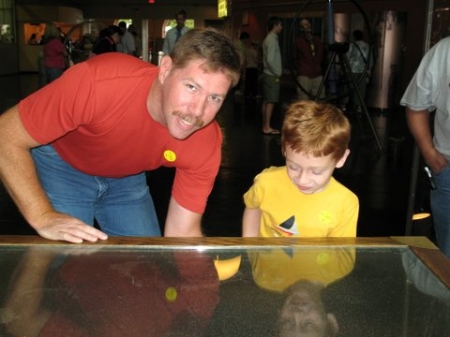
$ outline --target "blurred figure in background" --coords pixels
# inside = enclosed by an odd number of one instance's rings
[[[47,81],[47,83],[50,83],[61,76],[64,71],[68,66],[68,53],[64,45],[61,41],[60,36],[60,32],[57,27],[53,24],[47,24],[45,30],[43,40],[44,46],[43,50],[44,60],[44,65]]]
[[[185,26],[186,16],[187,16],[186,11],[182,10],[176,13],[175,19],[177,23],[175,27],[171,28],[166,34],[163,45],[163,50],[165,56],[170,54],[179,38],[186,33],[190,29]]]
[[[297,69],[297,82],[302,87],[297,87],[297,94],[299,99],[303,100],[314,99],[323,80],[322,69],[323,52],[324,50],[322,42],[319,37],[313,35],[311,23],[306,19],[302,19],[300,22],[301,35],[297,39],[295,43],[295,54]],[[323,89],[318,98],[323,98],[325,93]]]
[[[122,31],[122,37],[119,45],[118,46],[117,51],[127,54],[136,56],[136,46],[134,37],[127,28],[126,22],[122,21],[118,24],[119,27]]]
[[[112,25],[100,31],[99,38],[94,45],[91,51],[90,56],[91,57],[96,55],[105,53],[110,52],[117,52],[117,45],[120,41],[122,33],[122,30],[118,26]]]

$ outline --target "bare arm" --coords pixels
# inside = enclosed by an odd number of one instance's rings
[[[254,209],[246,207],[244,211],[243,218],[242,236],[245,237],[258,237],[260,232],[261,211],[258,207]]]
[[[55,211],[45,193],[39,181],[31,154],[30,149],[40,145],[26,131],[19,116],[18,107],[14,106],[0,116],[0,177],[12,198],[27,221],[42,237],[54,240],[63,240],[78,243],[84,240],[95,242],[99,239],[107,239],[106,234],[72,217]]]
[[[165,224],[164,236],[169,237],[202,237],[201,222],[202,214],[192,212],[186,209],[180,205],[172,196],[170,200],[169,205],[168,212]]]
[[[434,146],[429,121],[429,112],[425,110],[416,111],[406,108],[406,112],[407,122],[410,130],[425,161],[434,173],[438,173],[444,169],[448,165],[448,161],[442,154],[438,152]]]
[[[8,295],[4,304],[4,308],[10,318],[5,324],[8,331],[12,336],[38,336],[40,331],[52,313],[40,306],[44,295],[45,279],[48,269],[55,255],[51,250],[44,250],[30,249],[24,255],[13,274],[8,291]]]

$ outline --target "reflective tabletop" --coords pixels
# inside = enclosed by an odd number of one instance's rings
[[[105,242],[75,245],[49,241],[36,237],[0,237],[0,336],[256,336],[450,336],[450,261],[425,238],[316,239],[168,238],[111,238]]]

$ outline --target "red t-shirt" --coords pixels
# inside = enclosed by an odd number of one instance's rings
[[[219,281],[212,257],[192,251],[178,251],[171,254],[149,255],[124,250],[117,253],[105,251],[89,255],[75,256],[67,259],[59,269],[50,285],[58,307],[45,324],[38,335],[42,337],[57,336],[80,337],[78,336],[142,336],[157,337],[171,335],[182,336],[202,336],[211,319],[219,300]]]
[[[176,167],[176,172],[172,194],[180,205],[194,212],[202,213],[206,206],[206,200],[211,190],[220,165],[222,136],[219,126],[214,122],[183,140],[178,140],[170,136],[167,128],[153,119],[147,109],[147,98],[152,85],[158,74],[158,68],[131,56],[120,53],[105,53],[68,69],[63,76],[19,102],[19,113],[27,132],[38,142],[42,144],[52,143],[59,155],[75,168],[87,174],[100,176],[117,178],[155,169],[161,166]]]
[[[322,75],[322,69],[321,67],[323,55],[323,45],[321,41],[318,37],[314,36],[312,42],[308,41],[305,37],[301,37],[297,38],[296,43],[296,61],[297,65],[298,75],[302,76],[306,76],[310,78],[314,78]]]

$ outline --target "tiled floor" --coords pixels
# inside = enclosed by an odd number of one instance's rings
[[[360,211],[358,236],[381,236],[404,235],[410,189],[413,143],[406,127],[403,111],[399,110],[385,113],[371,112],[371,117],[384,151],[379,150],[368,123],[368,118],[363,114],[361,118],[351,113],[347,114],[353,125],[353,136],[351,144],[351,154],[345,166],[336,172],[334,176],[357,194],[360,200]],[[209,200],[203,223],[205,234],[209,236],[239,236],[241,219],[243,210],[242,195],[251,184],[254,176],[264,168],[273,165],[283,165],[279,137],[262,135],[260,131],[260,106],[257,101],[250,99],[246,100],[241,96],[230,95],[218,117],[224,136],[222,165],[213,190]],[[39,87],[39,76],[35,74],[19,74],[21,75],[0,76],[0,107],[2,111]],[[34,233],[20,215],[4,190],[0,188],[0,234],[29,234]],[[149,183],[160,218],[163,224],[174,171],[161,169],[148,174]],[[415,193],[415,212],[423,208],[427,209],[426,185],[423,175],[419,173],[419,186]],[[280,125],[283,108],[281,103],[274,116],[274,125]],[[285,103],[291,99],[288,91],[283,94]]]

